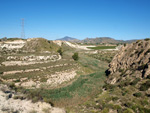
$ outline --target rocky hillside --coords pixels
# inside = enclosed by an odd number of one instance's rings
[[[150,41],[148,40],[140,40],[126,46],[122,47],[122,49],[113,59],[109,66],[109,70],[108,68],[107,72],[109,75],[110,73],[109,78],[109,83],[113,84],[120,80],[125,78],[128,77],[136,77],[145,78],[149,76],[150,76]]]
[[[146,39],[144,40],[140,40],[135,42],[131,44],[125,45],[121,49],[114,57],[110,64],[109,63],[109,68],[106,72],[106,73],[108,77],[106,81],[106,83],[103,87],[103,89],[100,94],[96,96],[93,100],[87,102],[81,106],[80,105],[77,109],[79,113],[80,113],[84,110],[85,113],[89,113],[89,111],[97,113],[146,113],[150,113],[150,39]]]
[[[105,91],[110,94],[109,98],[112,98],[106,103],[113,105],[108,107],[107,106],[108,111],[112,110],[112,109],[118,112],[139,113],[137,112],[144,113],[149,113],[150,111],[150,107],[149,109],[150,103],[150,54],[150,39],[144,39],[146,40],[141,40],[137,41],[134,43],[124,46],[121,50],[113,59],[109,65],[109,69],[106,71],[108,78],[104,87]],[[104,100],[107,101],[107,99]]]

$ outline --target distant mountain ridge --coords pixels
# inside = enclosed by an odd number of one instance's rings
[[[58,39],[56,40],[70,41],[70,42],[79,43],[94,44],[101,44],[110,43],[114,44],[121,43],[131,43],[137,41],[135,40],[125,40],[127,41],[121,40],[117,40],[110,37],[102,37],[90,38],[86,38],[83,40],[78,40],[78,39],[67,36],[63,37],[65,38]]]
[[[78,40],[76,38],[68,37],[70,36],[66,36],[64,37],[59,39],[55,39],[57,40],[68,41],[74,40]]]

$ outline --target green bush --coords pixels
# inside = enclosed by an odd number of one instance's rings
[[[74,53],[74,55],[72,57],[76,62],[79,58],[78,53]]]
[[[109,109],[108,108],[104,108],[101,113],[109,113]]]
[[[123,113],[133,113],[132,109],[128,108],[124,110]]]
[[[140,86],[140,90],[143,91],[149,90],[147,89],[150,88],[150,80],[149,80],[147,81],[143,84]]]
[[[124,80],[126,81],[121,81],[119,85],[117,85],[121,88],[128,86],[130,84],[130,80]]]
[[[143,40],[148,41],[150,40],[150,38],[147,38]]]
[[[23,100],[27,98],[23,96],[19,96],[17,95],[12,98],[14,99],[18,99]]]
[[[137,97],[141,97],[142,95],[142,93],[138,92],[136,93],[134,93],[133,96]]]
[[[106,90],[110,89],[114,89],[116,86],[112,84],[106,84],[102,87],[106,89]]]
[[[128,92],[128,90],[125,90],[123,87],[122,92],[123,90],[122,95],[123,96],[125,96]]]
[[[137,78],[131,82],[130,85],[135,85],[142,79],[139,78]]]
[[[113,102],[114,101],[116,101],[120,98],[116,97],[112,97]]]
[[[20,82],[20,79],[18,79],[13,82]]]
[[[99,46],[95,47],[87,47],[87,48],[96,50],[105,49],[115,49],[117,47],[115,46]]]
[[[150,113],[150,109],[146,108],[142,107],[144,108],[141,108],[139,109],[140,113]]]
[[[123,105],[126,107],[130,108],[133,104],[131,102],[127,102]]]
[[[56,51],[62,56],[63,55],[62,48],[60,48]]]
[[[3,74],[3,72],[0,72],[0,74]]]
[[[141,101],[141,105],[145,105],[144,106],[149,104],[148,100],[144,99],[144,101],[143,98]]]
[[[150,75],[149,75],[145,78],[150,79]]]
[[[8,84],[8,88],[9,87],[12,89],[16,89],[16,87],[14,83],[12,82]]]

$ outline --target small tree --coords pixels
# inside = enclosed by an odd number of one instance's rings
[[[76,62],[79,58],[78,53],[74,53],[74,55],[72,57]]]
[[[62,52],[63,54],[62,49],[62,48],[60,48],[56,51],[62,56]]]
[[[7,41],[7,37],[4,37],[0,40],[3,41]]]

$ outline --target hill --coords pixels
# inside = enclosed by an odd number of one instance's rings
[[[58,40],[67,41],[75,43],[91,44],[116,44],[121,43],[119,44],[124,43],[131,43],[137,41],[135,40],[125,40],[127,41],[123,40],[118,40],[108,37],[100,37],[92,38],[88,38],[81,40],[76,39],[71,37],[66,36],[66,37],[60,39],[56,39]]]
[[[27,41],[22,49],[27,51],[30,52],[28,51],[33,52],[49,51],[57,51],[59,48],[60,47],[56,44],[52,42],[54,41],[49,41],[45,39],[41,38],[31,38],[27,40]]]
[[[78,39],[67,36],[64,37],[60,39],[55,39],[58,40],[67,41],[78,40]]]
[[[124,43],[131,43],[135,41],[136,40],[126,40],[128,41],[120,40],[116,40],[112,38],[108,37],[99,37],[95,38],[87,38],[81,41],[82,43],[93,44],[111,44]]]

